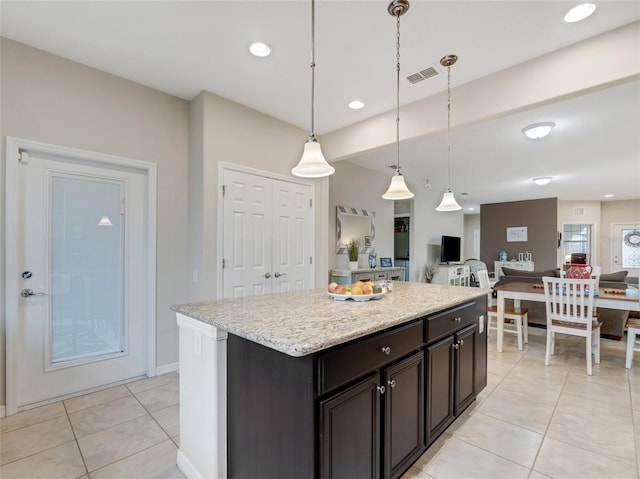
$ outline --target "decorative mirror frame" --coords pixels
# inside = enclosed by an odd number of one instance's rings
[[[345,245],[342,244],[342,214],[369,217],[371,222],[371,232],[369,246],[361,245],[358,252],[361,254],[371,253],[375,251],[375,211],[343,206],[336,206],[336,229],[337,233],[336,250],[336,254],[347,253],[347,249]]]

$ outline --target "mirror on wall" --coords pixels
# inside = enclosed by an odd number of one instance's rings
[[[346,245],[354,238],[359,242],[359,254],[368,253],[374,252],[375,228],[375,212],[373,211],[343,206],[337,206],[337,232],[336,253],[347,253]]]

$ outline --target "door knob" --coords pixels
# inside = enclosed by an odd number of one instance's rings
[[[286,273],[282,273],[276,272],[274,276],[277,278],[281,277],[282,276],[286,275]]]
[[[264,274],[264,277],[268,279],[271,277],[271,274],[268,272]]]

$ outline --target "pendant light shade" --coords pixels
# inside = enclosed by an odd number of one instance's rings
[[[414,194],[408,189],[405,183],[403,175],[399,173],[392,177],[390,185],[386,193],[382,197],[383,199],[392,200],[401,200],[413,198]]]
[[[441,65],[447,68],[448,76],[448,89],[447,87],[448,97],[447,124],[447,143],[448,165],[448,186],[443,196],[443,198],[440,204],[436,209],[436,211],[455,211],[463,209],[457,202],[451,187],[451,143],[450,139],[451,121],[451,66],[456,63],[458,57],[452,54],[444,57],[440,61]]]
[[[452,191],[449,187],[445,193],[444,192],[443,198],[440,204],[436,209],[438,211],[456,211],[461,209],[462,207],[458,204]]]
[[[336,169],[327,163],[322,153],[320,143],[314,138],[310,138],[305,144],[303,154],[297,166],[292,169],[292,174],[299,177],[312,178],[322,177],[332,175]]]
[[[310,67],[312,72],[311,91],[311,129],[308,140],[305,144],[302,156],[299,162],[291,171],[294,176],[309,178],[318,178],[332,175],[336,170],[326,160],[323,156],[319,142],[316,140],[314,132],[314,117],[315,63],[315,0],[312,0],[311,29],[311,42],[312,46]]]
[[[393,0],[388,6],[387,10],[389,14],[396,17],[396,107],[396,145],[397,155],[396,174],[392,177],[390,185],[386,193],[381,198],[391,200],[403,200],[413,198],[414,194],[407,188],[404,178],[400,171],[400,163],[399,116],[399,98],[400,76],[400,16],[404,14],[409,8],[409,4],[408,0]]]

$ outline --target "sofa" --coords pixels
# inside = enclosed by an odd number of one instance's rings
[[[620,340],[623,336],[627,320],[629,316],[629,311],[617,310],[605,308],[597,308],[599,319],[602,323],[601,332],[602,337],[616,340]],[[550,270],[529,272],[503,267],[503,276],[496,286],[512,282],[542,283],[542,276],[560,276],[560,268]],[[546,314],[544,302],[522,300],[521,307],[528,309],[528,325],[535,325],[546,326]],[[628,271],[620,271],[612,273],[600,275],[599,288],[624,289],[631,286],[627,284]],[[634,283],[637,285],[637,278]]]

